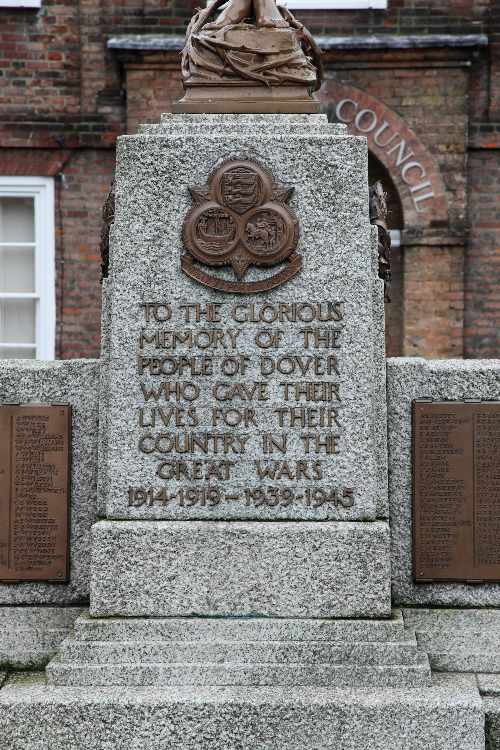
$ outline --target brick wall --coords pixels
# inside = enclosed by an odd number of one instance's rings
[[[466,263],[465,292],[466,296],[465,335],[466,344],[465,355],[471,357],[500,357],[500,149],[472,150],[469,159],[469,216],[471,228]]]
[[[184,33],[186,24],[200,0],[78,0],[44,0],[40,11],[0,8],[0,76],[3,80],[0,102],[2,112],[30,112],[37,115],[96,111],[99,107],[99,94],[120,88],[119,70],[112,57],[105,49],[108,36],[125,33]],[[341,35],[383,33],[425,34],[430,33],[478,33],[485,29],[486,23],[499,24],[495,0],[438,0],[423,2],[412,0],[390,0],[389,11],[324,11],[296,12],[315,34],[330,33]],[[497,56],[500,45],[498,33],[493,40],[492,52]]]
[[[179,66],[168,56],[156,55],[152,61],[145,60],[141,65],[127,64],[126,76],[127,98],[127,132],[135,133],[140,124],[158,122],[161,112],[172,112],[172,105],[182,96],[183,90]]]
[[[41,11],[0,8],[0,111],[4,117],[7,113],[29,113],[35,116],[48,113],[55,114],[60,113],[69,114],[78,112],[80,107],[80,59],[78,13],[77,3],[45,0]]]
[[[59,358],[90,357],[100,356],[100,315],[101,299],[99,242],[100,238],[102,207],[114,172],[115,155],[113,150],[82,150],[74,151],[63,172],[64,178],[57,181],[56,202],[57,239],[56,244],[57,284],[57,318],[56,353]]]
[[[488,20],[491,0],[389,0],[387,11],[377,10],[337,11],[296,11],[296,16],[305,23],[314,34],[357,35],[390,33],[413,34],[478,33],[482,31]]]
[[[404,334],[402,348],[402,354],[406,356],[422,356],[436,358],[463,357],[463,318],[464,312],[463,269],[463,247],[407,246],[404,250],[404,285],[403,298]]]

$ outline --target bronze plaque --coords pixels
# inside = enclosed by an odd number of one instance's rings
[[[500,402],[446,402],[414,401],[413,406],[413,569],[415,582],[444,581],[459,581],[473,583],[485,581],[500,581]]]
[[[71,407],[67,405],[0,405],[0,582],[38,581],[65,582],[69,576],[69,552],[68,547],[71,415]]]
[[[287,204],[293,192],[294,188],[277,183],[269,171],[251,159],[225,161],[212,173],[206,185],[189,188],[194,205],[187,213],[182,232],[185,253],[181,259],[182,271],[197,282],[220,291],[245,294],[270,290],[289,280],[301,270],[302,258],[296,251],[299,238],[299,224],[296,216]],[[244,281],[244,277],[252,266],[262,268],[281,267],[279,271],[260,280]],[[231,268],[236,279],[224,278],[207,272],[206,267]]]

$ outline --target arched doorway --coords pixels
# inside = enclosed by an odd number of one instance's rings
[[[391,301],[385,304],[386,322],[385,326],[386,356],[401,356],[403,352],[404,324],[404,264],[403,249],[401,245],[401,237],[404,226],[403,209],[399,195],[388,171],[384,166],[370,151],[368,161],[369,185],[380,180],[388,197],[388,226],[391,231],[392,243],[391,271],[392,275],[390,295]]]

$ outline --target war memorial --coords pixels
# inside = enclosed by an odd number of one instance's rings
[[[175,112],[119,141],[115,186],[107,205],[103,244],[102,359],[47,362],[4,360],[0,363],[0,747],[10,750],[202,749],[481,750],[500,746],[500,362],[384,358],[384,287],[389,277],[382,191],[368,189],[366,140],[328,122],[313,95],[321,80],[321,57],[309,32],[273,0],[217,0],[192,18],[182,59],[185,93]]]

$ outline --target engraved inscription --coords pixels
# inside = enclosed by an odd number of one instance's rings
[[[346,310],[342,299],[318,302],[268,303],[209,303],[152,301],[141,304],[142,325],[138,336],[137,363],[140,390],[137,403],[138,449],[151,468],[150,484],[132,485],[128,489],[128,507],[164,507],[169,504],[186,508],[213,508],[222,503],[245,508],[285,508],[293,506],[326,512],[329,517],[345,517],[356,503],[356,489],[338,481],[337,462],[343,451],[342,348]],[[232,198],[260,189],[258,184],[237,181]]]
[[[414,578],[418,582],[437,580],[474,581],[500,581],[500,403],[494,402],[472,403],[462,402],[413,402],[413,499]]]
[[[61,582],[68,580],[68,508],[69,500],[71,407],[63,405],[44,406],[32,405],[0,405],[0,580],[10,582],[42,580]]]

